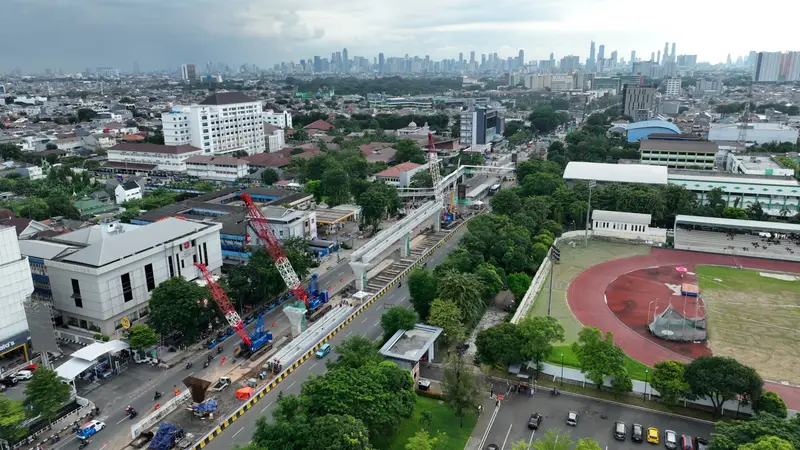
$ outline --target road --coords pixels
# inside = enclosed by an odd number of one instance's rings
[[[534,397],[518,394],[512,394],[503,401],[489,433],[484,448],[490,444],[495,444],[502,450],[511,448],[512,444],[519,441],[532,442],[544,435],[547,430],[554,429],[562,433],[568,432],[574,442],[582,438],[591,438],[599,443],[601,449],[626,450],[642,449],[642,444],[630,441],[631,424],[639,423],[646,429],[651,426],[658,429],[661,441],[659,445],[663,446],[664,431],[668,429],[685,435],[709,437],[714,424],[695,420],[593,399],[586,397],[563,394],[553,398],[548,391],[539,391]],[[628,436],[624,442],[613,439],[612,428],[617,420],[627,423]],[[539,430],[534,431],[527,427],[527,420],[534,411],[544,416]],[[575,428],[565,424],[568,411],[578,412],[578,424]],[[504,384],[496,383],[496,393],[506,389]],[[472,436],[481,435],[485,432],[485,426],[481,429],[476,429]],[[493,411],[487,408],[485,415],[490,417]]]
[[[300,366],[284,380],[278,387],[267,394],[251,409],[241,417],[228,429],[203,448],[210,450],[229,450],[234,445],[243,445],[249,441],[255,428],[255,423],[258,418],[263,415],[270,417],[279,392],[287,394],[299,394],[303,383],[311,374],[318,375],[322,374],[327,370],[325,360],[310,359]],[[352,335],[361,335],[376,342],[381,338],[380,317],[387,306],[405,306],[410,309],[409,297],[407,284],[394,288],[378,300],[353,321],[332,338],[330,342],[334,347]],[[465,226],[428,258],[428,265],[431,269],[437,265],[456,247],[461,236],[466,230]],[[336,358],[336,352],[332,351],[325,359]]]

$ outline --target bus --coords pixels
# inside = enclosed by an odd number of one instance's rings
[[[501,188],[501,184],[495,184],[490,187],[488,191],[488,195],[491,196],[495,194]]]

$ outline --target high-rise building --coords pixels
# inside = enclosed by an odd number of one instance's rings
[[[385,57],[383,53],[379,53],[378,58],[378,69],[380,73],[384,72],[385,58]]]
[[[138,60],[134,60],[133,65],[133,75],[136,76],[140,75],[140,71],[139,62]]]
[[[320,56],[314,56],[313,59],[313,70],[318,73],[322,72],[322,60]]]
[[[565,72],[574,71],[580,68],[579,56],[569,55],[561,58],[560,64],[560,70]]]
[[[458,60],[460,66],[463,62],[464,61],[463,52],[459,52],[459,58]]]
[[[504,129],[504,119],[501,112],[497,110],[480,106],[476,106],[460,113],[460,138],[462,145],[484,145],[492,142],[495,136],[502,136]]]
[[[757,52],[755,51],[750,51],[749,54],[747,62],[750,67],[754,69],[757,59]]]
[[[341,54],[343,71],[348,74],[350,70],[350,62],[348,56],[348,52],[346,48],[344,48]]]
[[[614,51],[612,51],[610,57],[610,65],[613,67],[615,67],[617,63],[618,58],[618,54],[616,50]]]
[[[662,61],[662,64],[667,64],[665,63],[669,62],[669,42],[665,43]]]
[[[632,50],[630,56],[630,62],[632,65],[635,61],[636,63],[636,51],[634,50]]]
[[[651,52],[650,62],[652,63],[656,63],[656,54],[655,52]]]
[[[781,67],[779,76],[785,81],[800,81],[800,52],[796,51],[782,53],[781,63]]]
[[[0,306],[3,312],[0,316],[0,350],[5,353],[15,349],[30,345],[29,340],[30,334],[24,306],[24,302],[30,297],[34,290],[33,280],[31,274],[31,267],[26,257],[21,255],[19,243],[15,227],[0,225]]]
[[[197,80],[197,72],[195,64],[185,64],[181,66],[182,80],[189,82],[193,82]]]
[[[591,40],[590,47],[590,52],[589,59],[587,62],[587,66],[591,65],[590,69],[593,69],[594,65],[596,61],[595,42]]]
[[[669,77],[664,80],[665,92],[666,97],[679,97],[681,90],[681,76],[675,76],[673,77]]]
[[[221,92],[210,96],[199,104],[188,106],[176,106],[168,113],[162,114],[163,133],[166,146],[190,145],[203,150],[205,154],[228,154],[243,150],[249,155],[263,153],[266,148],[263,123],[262,101],[253,99],[240,92]]]
[[[757,59],[754,73],[753,74],[752,80],[758,82],[777,82],[780,74],[781,52],[759,52],[757,55]]]
[[[470,61],[469,59],[470,64],[472,64],[476,62],[475,57],[475,51],[473,50],[474,51],[470,51]]]
[[[657,53],[656,62],[656,64],[661,64],[661,53],[660,49]]]
[[[599,49],[597,57],[598,60],[603,60],[605,57],[605,45],[603,44],[602,43],[599,47]]]
[[[676,62],[676,43],[673,42],[671,48],[671,52],[670,61],[672,62]]]
[[[623,100],[624,114],[633,118],[635,122],[638,121],[649,120],[653,106],[655,93],[655,88],[644,86],[637,86],[626,84],[623,90]]]
[[[520,67],[524,66],[525,61],[524,54],[524,50],[520,48],[518,56],[519,60],[519,65]]]

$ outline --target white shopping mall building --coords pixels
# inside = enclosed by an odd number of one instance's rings
[[[30,296],[34,288],[29,265],[27,260],[20,252],[15,228],[0,225],[0,356],[5,355],[15,350],[22,348],[28,357],[28,341],[30,335],[23,302]]]

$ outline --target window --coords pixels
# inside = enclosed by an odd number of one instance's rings
[[[79,281],[75,279],[71,279],[72,287],[73,294],[72,295],[76,307],[81,308],[83,307],[81,293],[79,283]]]
[[[208,266],[208,257],[207,246],[205,242],[203,242],[202,247],[202,253],[204,261],[204,265]]]
[[[170,278],[172,278],[174,277],[174,273],[173,260],[171,255],[169,256],[168,257],[168,261]]]
[[[155,287],[153,268],[152,264],[147,264],[144,269],[145,269],[145,274],[147,289],[148,292],[151,292]]]
[[[180,264],[181,268],[185,268],[185,260],[181,259]]]
[[[121,275],[121,280],[124,302],[131,301],[133,298],[132,287],[129,273]]]

